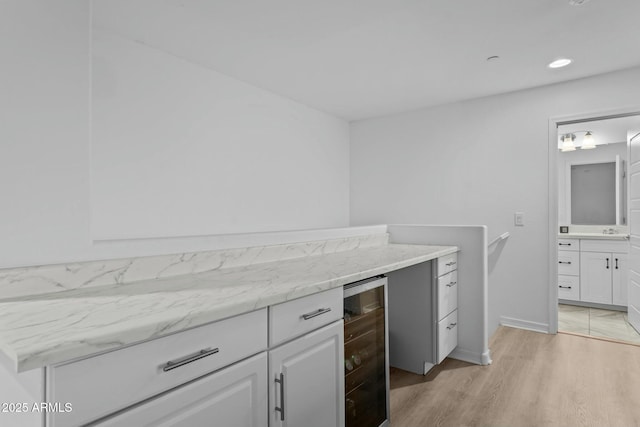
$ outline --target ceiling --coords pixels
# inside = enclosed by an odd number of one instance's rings
[[[640,13],[640,0],[590,0],[580,6],[571,6],[568,0],[190,0],[93,0],[94,25],[199,64],[229,76],[348,120],[356,120],[575,79],[640,65],[637,24]],[[560,57],[571,57],[575,62],[564,69],[549,69],[546,64]],[[496,61],[486,61],[492,55],[500,56]]]

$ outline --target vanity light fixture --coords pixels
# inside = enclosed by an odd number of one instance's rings
[[[562,137],[563,144],[562,142],[561,151],[564,152],[574,151],[577,149],[576,148],[573,141],[575,140],[575,135],[570,133],[566,134]]]
[[[588,149],[592,149],[596,148],[594,137],[590,131],[587,131],[583,139],[583,142],[580,148],[584,150]]]
[[[563,152],[574,151],[578,148],[584,149],[592,149],[596,148],[595,140],[591,131],[572,131],[574,132],[562,135],[561,139],[562,143],[560,150]],[[582,143],[579,147],[576,147],[575,143],[576,137],[575,133],[585,133]]]

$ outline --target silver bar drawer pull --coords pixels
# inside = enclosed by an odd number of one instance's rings
[[[559,243],[560,246],[570,246],[573,244],[569,243]]]
[[[447,287],[451,287],[457,284],[457,282],[455,281],[453,281],[446,285]]]
[[[329,312],[331,311],[331,308],[322,308],[310,313],[304,314],[301,316],[304,320],[308,320],[312,318],[316,317]]]
[[[453,323],[452,323],[448,326],[447,327],[448,330],[450,330],[454,328],[457,324],[457,322]]]
[[[456,265],[456,262],[455,261],[451,261],[451,262],[444,264],[447,266],[451,266]]]
[[[565,286],[559,285],[559,288],[566,289],[572,289],[572,287],[570,286]]]
[[[184,358],[172,361],[168,361],[164,367],[163,366],[163,371],[166,372],[177,368],[193,362],[208,356],[215,354],[219,352],[219,348],[209,349],[211,348],[201,350],[197,353],[184,357]]]
[[[276,380],[274,381],[280,385],[280,407],[275,407],[276,411],[280,412],[280,421],[284,421],[285,417],[284,392],[284,374],[280,373],[278,378],[274,379]]]
[[[559,264],[568,264],[568,265],[572,264],[571,261],[566,262],[564,261],[559,261]]]

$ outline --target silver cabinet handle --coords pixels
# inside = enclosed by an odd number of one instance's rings
[[[453,323],[452,323],[448,326],[447,327],[448,330],[450,330],[454,328],[457,324],[457,322]]]
[[[284,394],[284,374],[280,373],[278,378],[274,379],[276,380],[274,381],[280,385],[280,407],[276,406],[275,409],[276,411],[280,412],[280,421],[284,421],[285,417],[285,413]]]
[[[450,287],[451,287],[457,284],[457,282],[453,281],[455,282],[451,282],[445,286]]]
[[[559,288],[566,289],[572,289],[572,287],[570,286],[563,286],[559,285]]]
[[[560,246],[570,246],[573,244],[569,243],[559,243]]]
[[[569,264],[569,265],[573,262],[569,261],[567,262],[559,261],[559,264]]]
[[[606,269],[607,269],[611,268],[609,266],[609,259],[607,256],[606,261]]]
[[[163,371],[166,372],[177,368],[193,362],[208,356],[215,354],[219,352],[219,348],[215,348],[213,349],[204,349],[192,355],[187,356],[181,359],[176,360],[172,361],[168,361],[163,368]]]
[[[444,264],[447,266],[451,266],[456,265],[456,262],[455,261],[451,261],[451,262]]]
[[[618,264],[618,258],[615,258],[615,269],[619,269]]]
[[[322,308],[310,313],[304,314],[301,316],[304,320],[308,320],[312,318],[316,317],[329,312],[331,311],[331,308]]]

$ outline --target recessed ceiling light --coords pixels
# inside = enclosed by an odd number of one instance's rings
[[[564,67],[572,63],[572,60],[567,58],[562,58],[554,61],[548,64],[549,69],[550,68],[559,68]]]

